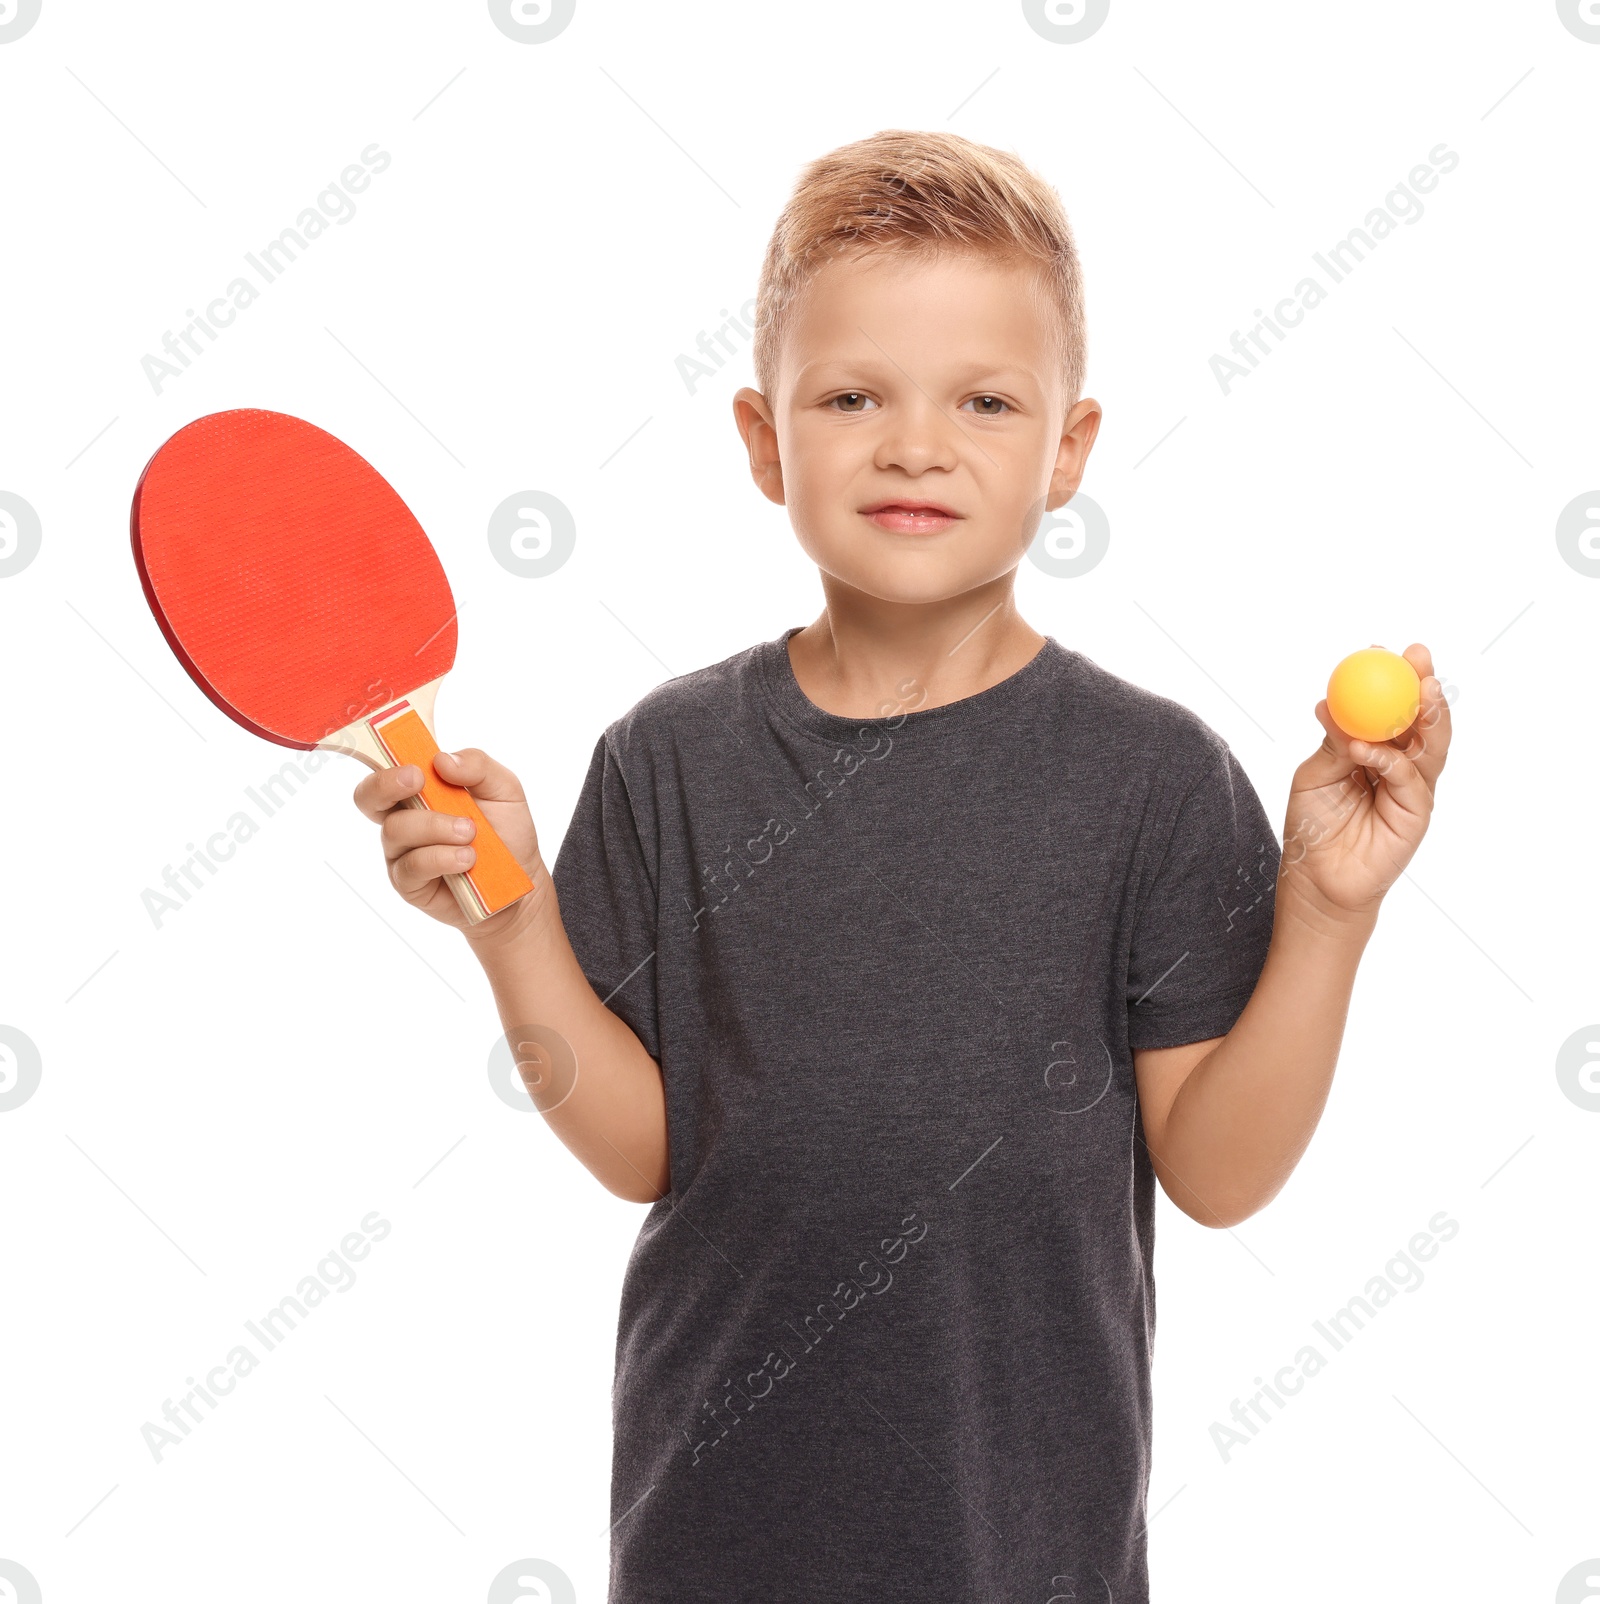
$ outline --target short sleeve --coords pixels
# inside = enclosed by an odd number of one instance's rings
[[[1226,1035],[1243,1011],[1259,977],[1270,941],[1281,847],[1252,784],[1231,750],[1217,736],[1218,749],[1202,762],[1201,771],[1184,795],[1155,873],[1136,916],[1128,969],[1127,997],[1130,1047],[1136,1050],[1175,1046]]]
[[[552,870],[562,922],[583,973],[600,999],[631,1027],[653,1057],[660,1058],[655,955],[658,901],[623,774],[604,734],[596,746],[572,816]]]

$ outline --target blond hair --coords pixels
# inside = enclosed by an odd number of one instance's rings
[[[1068,409],[1081,397],[1086,363],[1086,333],[1080,265],[1071,230],[1058,192],[1014,155],[949,133],[891,129],[843,146],[807,164],[775,225],[759,277],[752,354],[757,386],[769,402],[775,402],[779,354],[792,307],[811,276],[826,260],[881,251],[924,259],[949,251],[968,251],[998,262],[1033,262],[1053,331],[1054,351]]]

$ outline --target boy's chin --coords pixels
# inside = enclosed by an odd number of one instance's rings
[[[903,567],[863,569],[853,565],[830,569],[833,577],[863,596],[886,603],[906,606],[933,605],[948,602],[975,591],[1014,570],[1016,562],[1008,565],[974,570],[968,566],[931,565],[922,572],[908,573]]]

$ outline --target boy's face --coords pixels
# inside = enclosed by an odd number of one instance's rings
[[[785,332],[776,398],[743,388],[733,403],[756,483],[771,500],[787,506],[801,546],[826,574],[868,595],[895,602],[933,602],[960,595],[1012,571],[1024,556],[1045,510],[1062,506],[1077,489],[1101,419],[1098,404],[1085,398],[1066,413],[1047,314],[1034,297],[1035,270],[1027,265],[1002,265],[968,253],[947,253],[925,263],[891,255],[829,261],[805,286]],[[895,502],[939,504],[956,517],[920,523],[872,510]]]

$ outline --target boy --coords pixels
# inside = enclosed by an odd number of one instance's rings
[[[436,760],[442,777],[467,785],[535,880],[536,893],[468,932],[512,1041],[541,1043],[524,1077],[554,1131],[610,1191],[651,1205],[630,1259],[621,1303],[614,1398],[611,1602],[1148,1599],[1144,1522],[1151,1439],[1154,1182],[1201,1224],[1232,1226],[1269,1202],[1305,1150],[1329,1088],[1354,977],[1382,897],[1421,842],[1449,736],[1448,714],[1425,647],[1406,652],[1423,679],[1423,712],[1403,738],[1375,746],[1348,739],[1317,704],[1325,740],[1294,774],[1283,848],[1224,739],[1182,705],[1124,681],[1020,618],[1012,582],[1042,516],[1076,492],[1102,415],[1081,393],[1085,342],[1078,260],[1057,194],[1013,156],[949,135],[889,131],[808,166],[774,231],[759,285],[754,388],[734,400],[755,484],[788,513],[825,591],[820,618],[655,689],[602,734],[551,879],[516,777],[476,749]],[[421,785],[415,768],[364,778],[355,797],[381,828],[393,883],[405,898],[450,925],[461,917],[440,876],[471,861],[470,824],[397,805]]]

